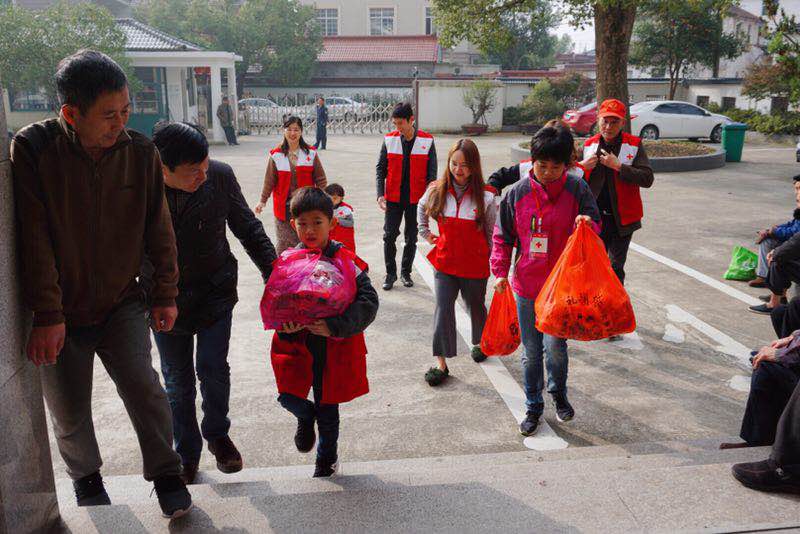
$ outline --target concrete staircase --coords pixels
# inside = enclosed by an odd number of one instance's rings
[[[312,479],[313,466],[301,466],[248,469],[233,475],[205,471],[191,488],[195,505],[189,516],[169,522],[162,518],[150,485],[138,476],[109,477],[106,481],[113,506],[76,508],[68,480],[57,482],[65,531],[78,533],[205,532],[243,533],[248,532],[662,532],[690,531],[719,532],[772,531],[800,531],[800,497],[764,494],[743,488],[730,475],[731,463],[765,459],[770,449],[717,450],[720,439],[710,440],[586,447],[544,452],[529,451],[508,453],[344,463],[341,475],[329,480]]]

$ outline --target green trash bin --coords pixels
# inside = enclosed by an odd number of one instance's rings
[[[722,147],[726,152],[726,162],[740,162],[742,153],[747,125],[742,123],[733,122],[723,125],[721,139]]]

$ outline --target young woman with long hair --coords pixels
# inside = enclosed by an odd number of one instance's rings
[[[288,248],[296,246],[299,242],[296,232],[291,227],[288,205],[295,190],[307,186],[314,186],[324,189],[327,184],[325,173],[315,148],[307,144],[303,137],[303,123],[299,117],[291,116],[284,121],[284,138],[282,144],[270,151],[260,202],[255,209],[256,214],[261,214],[268,200],[272,195],[277,237],[277,251],[279,255]]]
[[[485,296],[489,270],[489,262],[496,210],[493,192],[484,183],[479,151],[471,139],[461,139],[451,147],[443,175],[429,186],[418,205],[419,234],[435,247],[427,256],[435,270],[435,284],[436,306],[434,320],[433,354],[437,362],[425,374],[426,381],[433,387],[441,383],[450,375],[446,360],[457,355],[457,338],[455,312],[455,301],[460,293],[468,308],[472,326],[472,357],[477,363],[487,358],[481,351],[479,344],[486,318]],[[432,233],[429,225],[431,218],[437,222],[438,235]]]

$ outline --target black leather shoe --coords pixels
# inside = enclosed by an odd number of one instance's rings
[[[403,286],[409,288],[414,286],[414,283],[410,276],[410,274],[401,274],[401,279]]]
[[[800,476],[786,471],[779,466],[772,460],[769,459],[760,462],[744,463],[736,464],[732,466],[732,473],[735,478],[746,487],[760,491],[771,492],[791,493],[800,494]]]
[[[396,276],[387,275],[384,281],[382,288],[387,291],[392,289],[395,282],[396,282],[397,278]]]
[[[78,507],[88,506],[107,505],[111,504],[110,499],[105,489],[100,473],[97,472],[77,480],[73,481],[73,485]]]
[[[535,434],[538,429],[540,420],[541,414],[536,413],[528,411],[526,417],[521,423],[519,427],[520,434],[527,437]]]
[[[224,473],[234,473],[242,470],[243,466],[243,461],[241,455],[229,437],[227,436],[209,442],[208,447],[210,452],[215,456],[218,469]]]

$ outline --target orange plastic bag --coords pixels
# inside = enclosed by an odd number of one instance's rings
[[[602,241],[592,230],[587,223],[580,223],[577,229],[569,238],[564,250],[546,281],[535,302],[536,328],[541,332],[557,337],[585,341],[597,340],[634,331],[636,327],[635,315],[628,295],[613,271]]]
[[[520,329],[517,316],[516,303],[510,285],[502,292],[495,291],[482,335],[480,346],[483,353],[488,356],[512,354],[520,344]]]

